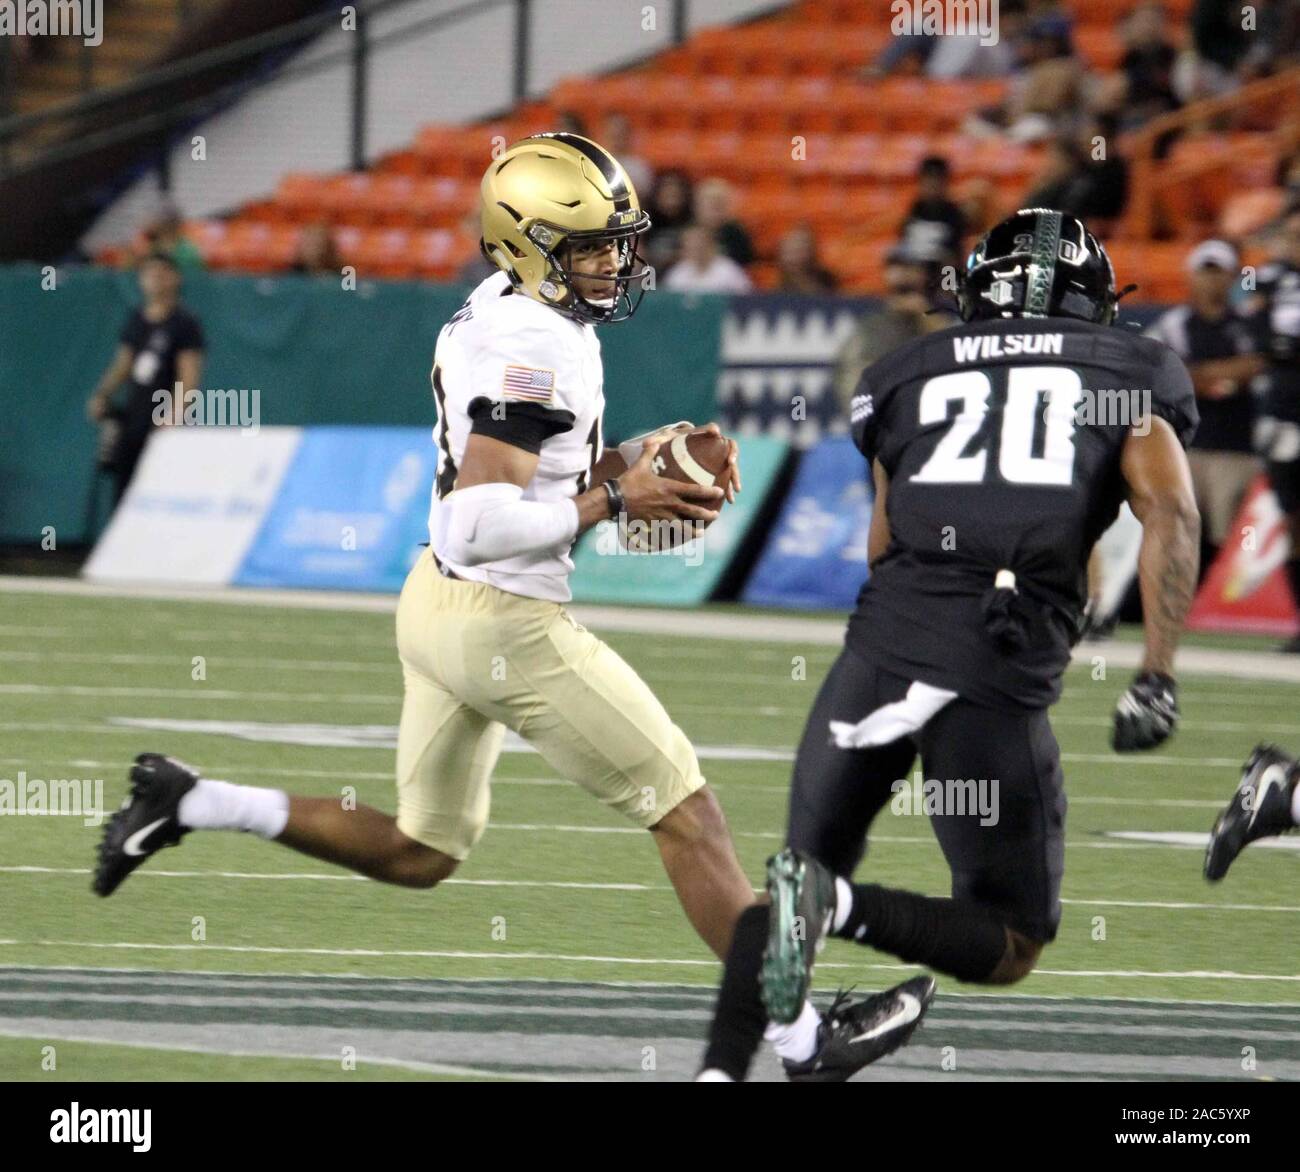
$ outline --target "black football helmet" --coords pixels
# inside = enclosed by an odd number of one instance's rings
[[[1104,247],[1076,216],[1050,209],[1030,208],[1017,211],[990,230],[969,255],[958,288],[959,310],[964,321],[1017,317],[1065,316],[1104,325],[1113,324],[1119,299],[1113,267]]]

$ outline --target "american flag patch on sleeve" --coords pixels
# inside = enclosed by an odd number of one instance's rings
[[[503,390],[505,398],[547,403],[552,400],[555,378],[554,371],[531,368],[515,365],[508,365],[505,369]]]

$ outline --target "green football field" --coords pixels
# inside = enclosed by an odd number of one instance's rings
[[[495,774],[489,831],[454,879],[432,892],[390,889],[245,835],[197,833],[153,860],[108,901],[90,895],[90,869],[99,829],[92,816],[0,816],[0,1077],[12,1079],[498,1077],[686,1078],[693,1072],[719,969],[683,919],[650,840],[552,772],[537,755],[511,742]],[[908,1048],[865,1074],[872,1078],[1011,1077],[1300,1078],[1300,839],[1246,852],[1220,886],[1202,881],[1200,842],[1257,740],[1300,746],[1300,679],[1258,679],[1232,657],[1268,647],[1244,638],[1193,641],[1222,655],[1222,673],[1182,672],[1183,730],[1156,755],[1118,757],[1108,750],[1109,712],[1132,672],[1119,649],[1100,646],[1071,671],[1053,722],[1065,756],[1069,809],[1063,925],[1032,978],[993,995],[943,979],[936,1009]],[[0,594],[0,779],[102,779],[105,808],[119,804],[132,755],[157,748],[196,763],[207,775],[325,797],[355,786],[359,801],[393,810],[392,748],[402,689],[389,613],[62,593],[32,584]],[[641,672],[696,744],[753,881],[782,836],[790,755],[819,682],[834,657],[839,622],[753,613],[745,638],[681,636],[675,614],[642,612],[605,637]],[[925,817],[884,812],[859,876],[932,894],[947,893],[948,874]],[[817,990],[884,988],[912,970],[889,957],[836,940],[821,954]],[[737,613],[717,608],[719,630]]]

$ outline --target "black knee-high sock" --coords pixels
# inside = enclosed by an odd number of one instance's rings
[[[726,962],[702,1069],[719,1069],[738,1082],[745,1079],[754,1055],[762,1041],[767,1019],[761,999],[759,979],[768,930],[769,908],[765,903],[748,907],[738,919]]]
[[[983,981],[992,973],[1005,953],[1007,941],[1004,923],[986,908],[971,902],[925,896],[871,884],[853,885],[853,904],[847,921],[836,934],[892,954],[907,962],[923,964],[964,981]]]

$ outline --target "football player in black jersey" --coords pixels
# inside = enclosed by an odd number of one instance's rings
[[[1184,448],[1198,424],[1192,382],[1180,359],[1161,342],[1112,328],[1119,298],[1108,254],[1077,218],[1054,210],[1028,208],[994,227],[968,258],[959,293],[963,324],[911,341],[866,370],[852,402],[852,437],[872,466],[877,492],[868,545],[871,574],[848,625],[844,648],[824,681],[809,717],[794,766],[785,849],[768,863],[768,899],[743,913],[735,930],[701,1078],[742,1079],[764,1029],[818,1029],[814,1056],[788,1073],[808,1081],[841,1078],[860,1065],[864,1048],[878,1057],[905,1042],[933,996],[933,980],[922,976],[880,995],[876,1013],[850,1038],[800,1013],[818,946],[827,934],[851,939],[966,982],[1005,985],[1027,976],[1059,926],[1066,802],[1059,750],[1048,721],[1079,627],[1089,552],[1126,498],[1144,528],[1138,574],[1146,624],[1142,667],[1115,709],[1112,744],[1119,752],[1153,748],[1171,736],[1178,719],[1173,659],[1198,574],[1199,522]],[[937,898],[853,881],[872,821],[908,779],[919,753],[932,824],[952,874],[951,897]]]
[[[1256,321],[1261,324],[1262,348],[1270,363],[1265,376],[1267,387],[1262,413],[1262,441],[1270,483],[1287,518],[1290,538],[1290,555],[1285,567],[1296,608],[1300,612],[1300,204],[1294,205],[1283,218],[1277,259],[1259,271]],[[1288,652],[1300,653],[1300,634],[1283,647]]]

